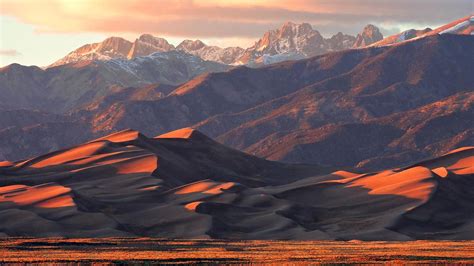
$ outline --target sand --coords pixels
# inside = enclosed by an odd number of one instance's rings
[[[194,131],[192,128],[182,128],[184,129],[180,129],[163,134],[156,137],[157,138],[179,138],[186,139],[190,138]]]
[[[71,196],[69,193],[72,189],[50,183],[31,187],[23,185],[15,185],[0,187],[0,202],[11,202],[18,206],[33,206],[41,208],[58,208],[75,206]]]
[[[192,129],[184,128],[151,139],[133,130],[126,130],[68,149],[57,151],[24,161],[0,163],[0,237],[24,236],[39,237],[140,237],[220,239],[379,240],[450,239],[474,239],[474,194],[470,188],[474,187],[474,147],[467,147],[400,169],[389,169],[375,173],[355,173],[345,170],[337,170],[315,166],[286,164],[268,161],[228,148]]]

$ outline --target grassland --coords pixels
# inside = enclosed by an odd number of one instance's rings
[[[66,239],[60,238],[9,238],[0,240],[0,263],[79,263],[89,263],[114,264],[118,263],[173,264],[181,263],[192,264],[216,264],[220,263],[231,264],[265,263],[270,264],[312,264],[343,263],[347,264],[366,263],[438,263],[474,264],[474,241],[415,241],[409,242],[317,241],[237,241],[215,240],[172,240],[141,238]]]

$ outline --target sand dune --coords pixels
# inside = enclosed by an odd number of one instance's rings
[[[348,187],[361,187],[369,189],[369,194],[380,195],[398,195],[419,200],[426,201],[429,197],[435,185],[435,181],[432,177],[432,173],[428,168],[420,167],[414,167],[399,172],[387,171],[378,174],[362,177],[349,183]]]
[[[190,138],[194,130],[190,128],[182,128],[184,129],[180,129],[163,134],[156,137],[157,138],[183,138],[185,139]]]
[[[13,185],[0,187],[0,202],[11,202],[19,206],[26,206],[31,205],[42,208],[58,208],[75,206],[71,196],[69,193],[71,189],[62,186],[51,184],[44,184],[42,185],[34,186],[32,187],[24,185]]]
[[[178,189],[175,193],[176,194],[188,194],[193,193],[214,194],[218,194],[222,193],[222,190],[231,188],[236,184],[232,182],[223,183],[219,183],[210,181],[201,181],[188,185],[184,186]]]
[[[193,129],[185,128],[150,139],[136,131],[126,130],[74,147],[16,163],[0,162],[0,236],[55,236],[78,237],[131,236],[147,236],[171,238],[285,239],[351,239],[374,240],[445,239],[474,239],[474,194],[470,188],[474,187],[474,147],[468,147],[401,169],[394,169],[373,173],[359,173],[307,165],[294,165],[268,161],[225,147]]]
[[[106,140],[112,142],[123,142],[130,141],[138,139],[140,134],[138,131],[131,130],[127,129],[129,130],[126,130],[114,133],[98,139],[95,141]]]
[[[1,161],[0,163],[0,167],[4,167],[13,165],[13,163],[8,161]]]

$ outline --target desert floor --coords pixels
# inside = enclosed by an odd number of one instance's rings
[[[88,239],[30,238],[9,238],[0,240],[0,263],[15,263],[22,262],[49,263],[53,262],[70,263],[89,263],[112,264],[118,263],[175,264],[179,263],[194,264],[216,264],[220,263],[231,264],[265,263],[278,265],[283,264],[354,263],[446,263],[469,264],[474,263],[474,241],[422,241],[402,242],[324,241],[237,241],[215,240],[170,240],[143,238],[110,238]]]

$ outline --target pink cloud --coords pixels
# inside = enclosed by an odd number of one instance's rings
[[[368,23],[380,23],[396,25],[400,23],[426,25],[430,23],[439,24],[456,18],[466,16],[470,8],[472,12],[471,0],[448,1],[442,0],[420,0],[416,1],[402,0],[395,1],[391,0],[280,0],[269,1],[257,0],[252,1],[182,0],[83,0],[79,1],[63,0],[2,0],[2,15],[13,16],[26,23],[32,24],[40,31],[63,32],[96,32],[112,34],[117,33],[140,33],[147,32],[159,35],[203,37],[256,37],[266,30],[276,27],[285,21],[308,22],[314,25],[335,32],[345,28],[352,34]]]

